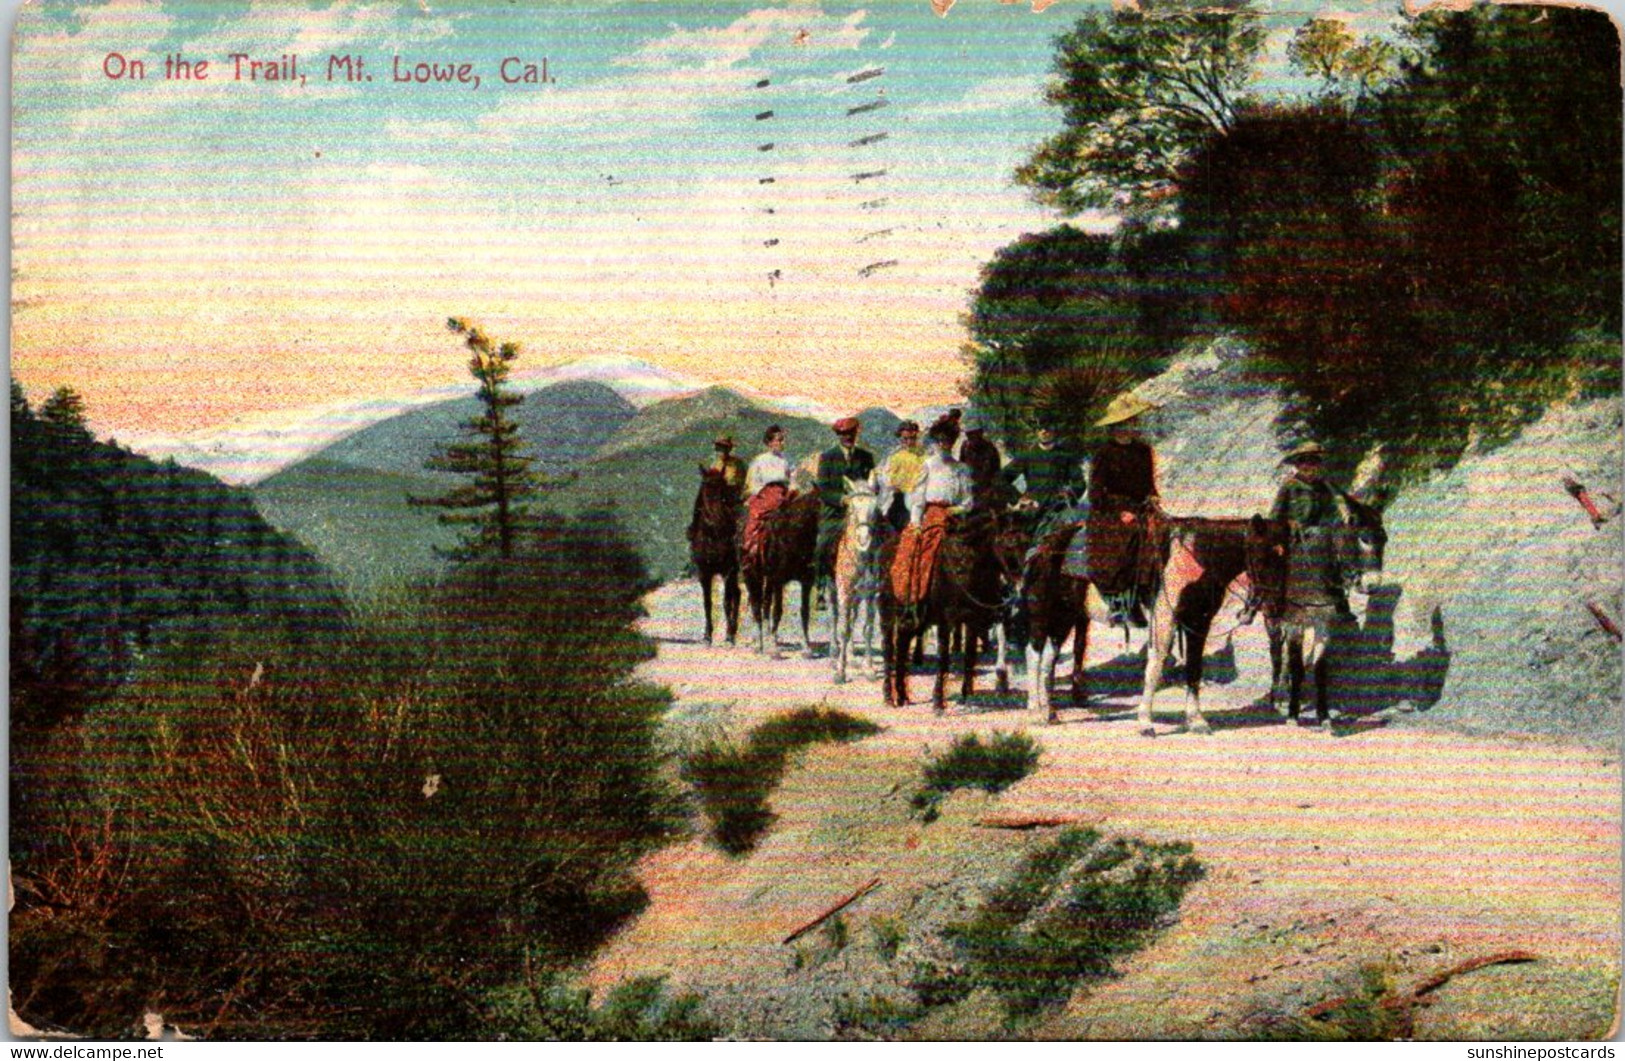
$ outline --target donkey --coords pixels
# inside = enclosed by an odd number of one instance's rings
[[[712,643],[714,635],[713,606],[713,579],[721,578],[723,587],[723,603],[727,644],[735,644],[737,637],[741,598],[739,583],[739,537],[741,509],[736,491],[727,484],[723,471],[700,465],[701,481],[688,534],[691,558],[702,588],[705,616],[705,642]]]
[[[1200,690],[1206,641],[1212,622],[1223,604],[1232,582],[1245,572],[1250,576],[1242,614],[1248,618],[1257,612],[1256,589],[1259,584],[1273,585],[1286,565],[1288,532],[1285,524],[1256,515],[1248,519],[1171,518],[1163,542],[1160,584],[1156,587],[1150,622],[1143,694],[1137,714],[1142,735],[1154,736],[1152,708],[1176,630],[1183,634],[1186,672],[1186,729],[1202,735],[1212,731],[1200,709]]]
[[[1304,528],[1291,544],[1285,578],[1262,597],[1273,665],[1269,704],[1279,712],[1278,692],[1284,684],[1289,695],[1284,716],[1295,721],[1300,715],[1303,679],[1307,670],[1314,673],[1316,722],[1323,726],[1330,725],[1330,705],[1327,693],[1327,652],[1336,632],[1339,594],[1326,575],[1333,571],[1342,581],[1341,591],[1370,592],[1380,580],[1387,537],[1379,511],[1351,496],[1340,493],[1341,526]]]
[[[801,589],[800,613],[803,656],[811,657],[810,627],[811,597],[815,574],[815,561],[820,505],[819,492],[815,488],[793,496],[767,517],[760,549],[756,551],[741,549],[741,570],[757,632],[757,652],[767,652],[766,638],[771,637],[772,654],[777,656],[777,633],[782,618],[784,586],[790,582],[799,582]]]
[[[946,683],[951,664],[950,634],[962,627],[964,663],[961,697],[970,697],[974,691],[974,675],[980,644],[998,618],[1003,601],[1000,584],[1001,571],[995,549],[999,518],[988,510],[960,517],[951,525],[942,544],[936,569],[922,600],[910,603],[898,599],[890,574],[899,538],[888,541],[880,556],[883,575],[880,595],[885,701],[889,707],[909,704],[908,675],[910,648],[929,629],[937,633],[937,673],[932,696],[933,711],[941,715],[946,709]]]
[[[880,505],[873,473],[869,477],[856,481],[846,479],[845,523],[838,542],[833,570],[834,602],[831,619],[831,656],[836,684],[846,683],[852,635],[859,612],[863,613],[863,643],[869,678],[877,677],[873,640],[880,584],[879,561],[885,524]]]

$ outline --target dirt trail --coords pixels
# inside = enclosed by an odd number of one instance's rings
[[[1016,696],[981,695],[935,719],[926,705],[889,710],[859,664],[853,683],[835,686],[825,658],[766,660],[745,649],[699,645],[698,591],[686,583],[653,593],[645,628],[660,647],[644,674],[677,694],[675,714],[691,732],[740,733],[773,713],[817,702],[862,715],[886,727],[876,738],[808,751],[770,801],[780,820],[753,855],[732,860],[697,839],[651,856],[640,869],[652,899],[649,909],[602,952],[588,977],[598,987],[630,975],[659,973],[715,996],[737,1034],[811,1038],[832,1032],[831,1009],[853,1002],[889,975],[861,932],[819,954],[782,945],[789,931],[874,875],[885,883],[849,915],[859,929],[974,905],[982,889],[1040,836],[976,826],[988,814],[1074,817],[1108,832],[1190,842],[1209,873],[1187,896],[1177,924],[1120,967],[1121,976],[1083,992],[1032,1033],[1068,1037],[1224,1036],[1247,1033],[1249,1022],[1334,997],[1357,981],[1360,964],[1383,963],[1402,987],[1462,960],[1512,948],[1536,951],[1542,963],[1470,974],[1436,993],[1440,1001],[1418,1022],[1419,1035],[1559,1038],[1606,1032],[1619,972],[1621,772],[1614,752],[1526,739],[1489,739],[1378,721],[1338,735],[1281,724],[1253,707],[1268,681],[1260,630],[1236,631],[1234,681],[1209,686],[1203,701],[1216,733],[1205,737],[1176,732],[1184,694],[1170,687],[1159,698],[1159,737],[1142,738],[1134,725],[1121,636],[1096,638],[1088,662],[1106,678],[1093,710],[1064,710],[1062,725],[1046,727]],[[924,756],[965,733],[1026,728],[1044,747],[1038,771],[999,798],[958,793],[937,824],[912,819],[906,802]],[[955,1024],[926,1024],[924,1034],[992,1034],[968,1008]],[[817,616],[813,636],[821,654],[826,618]]]

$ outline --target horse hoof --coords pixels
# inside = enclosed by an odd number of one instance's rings
[[[1189,725],[1188,730],[1190,733],[1198,735],[1210,735],[1212,732],[1211,725],[1204,720],[1199,720]]]
[[[1007,673],[1000,672],[997,677],[996,690],[999,694],[1007,694],[1011,691]]]
[[[1156,730],[1153,726],[1147,725],[1140,728],[1140,735],[1145,737],[1152,738],[1157,736]]]
[[[841,674],[835,674],[832,679],[833,684],[847,684],[847,678]]]
[[[1048,716],[1047,721],[1047,725],[1056,725],[1060,724],[1060,720],[1058,714],[1052,711]]]

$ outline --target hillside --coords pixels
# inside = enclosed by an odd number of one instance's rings
[[[478,402],[470,396],[419,408],[370,426],[273,475],[253,488],[253,497],[270,523],[298,537],[321,556],[353,599],[441,571],[434,547],[451,547],[458,535],[438,523],[436,511],[410,506],[407,496],[432,496],[443,492],[460,477],[423,468],[438,445],[459,437],[459,424],[479,414]],[[528,394],[512,413],[544,476],[566,477],[634,416],[635,407],[610,387],[595,381],[566,381]]]
[[[566,381],[530,393],[510,412],[536,460],[535,469],[548,477],[566,474],[592,455],[632,417],[636,408],[609,386],[595,381]],[[425,470],[424,463],[438,447],[461,438],[461,424],[480,415],[483,407],[473,396],[420,407],[366,428],[318,451],[310,460],[399,475],[424,477],[444,483],[457,481],[456,475]]]
[[[769,410],[730,389],[714,386],[695,395],[658,402],[639,411],[581,470],[579,479],[556,492],[549,500],[568,512],[604,508],[614,511],[621,526],[642,552],[655,578],[665,581],[679,576],[688,562],[686,533],[698,480],[696,465],[712,459],[714,436],[726,432],[735,437],[736,453],[747,462],[762,450],[761,438],[767,427],[777,423],[788,432],[787,453],[796,464],[833,443],[828,424]],[[868,409],[858,416],[864,426],[861,442],[881,457],[893,447],[897,416],[884,409]]]
[[[1504,446],[1470,451],[1454,468],[1400,491],[1385,508],[1389,539],[1383,585],[1364,603],[1362,630],[1333,648],[1333,697],[1362,714],[1397,708],[1402,717],[1482,732],[1543,734],[1614,745],[1620,733],[1620,648],[1597,627],[1584,602],[1595,601],[1617,621],[1625,563],[1617,522],[1596,531],[1559,482],[1568,473],[1600,492],[1618,493],[1622,432],[1620,403],[1613,399],[1558,405]],[[1157,445],[1164,504],[1179,515],[1244,516],[1268,510],[1284,470],[1279,466],[1284,444],[1297,430],[1283,422],[1280,395],[1245,379],[1240,343],[1221,340],[1190,351],[1135,392],[1160,406],[1147,425]],[[1334,455],[1333,472],[1347,484],[1360,455]]]

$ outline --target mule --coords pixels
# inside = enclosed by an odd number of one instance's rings
[[[1286,565],[1287,526],[1256,515],[1249,519],[1170,518],[1161,542],[1161,576],[1154,591],[1148,632],[1145,680],[1137,717],[1143,735],[1154,736],[1153,707],[1176,630],[1184,640],[1187,732],[1202,734],[1212,731],[1201,711],[1200,694],[1206,641],[1214,619],[1239,575],[1250,574],[1242,614],[1249,617],[1257,612],[1256,586],[1272,584]]]
[[[853,632],[861,611],[864,651],[870,679],[878,676],[873,642],[880,587],[880,554],[887,525],[880,507],[875,478],[872,474],[861,481],[847,480],[844,502],[845,520],[838,542],[833,569],[833,600],[830,654],[836,683],[846,683]]]
[[[772,654],[777,656],[777,634],[782,619],[784,587],[791,582],[800,583],[800,616],[803,656],[811,657],[810,624],[811,600],[815,577],[817,536],[821,501],[815,488],[791,497],[767,517],[760,549],[755,551],[740,549],[741,572],[756,629],[756,649],[759,653],[768,651],[764,638],[771,637]]]
[[[688,532],[691,559],[701,585],[705,615],[704,636],[706,644],[713,643],[715,629],[713,614],[713,580],[722,579],[724,616],[727,644],[736,644],[741,602],[739,579],[739,538],[741,519],[741,508],[736,491],[728,485],[722,471],[700,465],[701,482],[695,501],[693,516]]]
[[[1339,526],[1305,528],[1291,544],[1285,578],[1275,590],[1264,594],[1263,605],[1270,644],[1272,679],[1268,703],[1279,712],[1278,695],[1284,684],[1287,694],[1284,717],[1297,721],[1301,708],[1303,680],[1307,672],[1313,674],[1317,724],[1330,725],[1330,703],[1328,697],[1328,651],[1340,624],[1337,614],[1339,595],[1326,579],[1327,570],[1337,571],[1344,595],[1350,590],[1368,594],[1380,580],[1387,537],[1379,511],[1347,494],[1338,494],[1343,523]]]
[[[965,699],[974,694],[974,676],[980,645],[996,621],[1003,602],[1000,584],[1000,567],[994,549],[999,519],[991,512],[980,512],[956,518],[950,525],[938,555],[937,566],[922,600],[909,604],[896,599],[891,577],[883,577],[880,596],[885,701],[888,706],[904,706],[910,702],[908,687],[910,649],[927,631],[934,630],[939,648],[932,702],[935,713],[946,711],[946,686],[952,658],[951,635],[957,628],[962,633],[964,668],[960,696]],[[881,553],[882,572],[890,573],[899,539],[889,540]]]
[[[1082,523],[1059,527],[1047,535],[1024,568],[1022,598],[1027,630],[1025,651],[1028,677],[1027,709],[1044,711],[1049,724],[1059,721],[1052,694],[1055,670],[1060,651],[1070,636],[1073,641],[1072,701],[1077,707],[1085,704],[1084,668],[1092,599],[1095,604],[1095,618],[1104,622],[1108,614],[1105,602],[1092,589],[1089,579],[1068,575],[1063,569],[1068,549],[1076,535],[1085,532]]]

